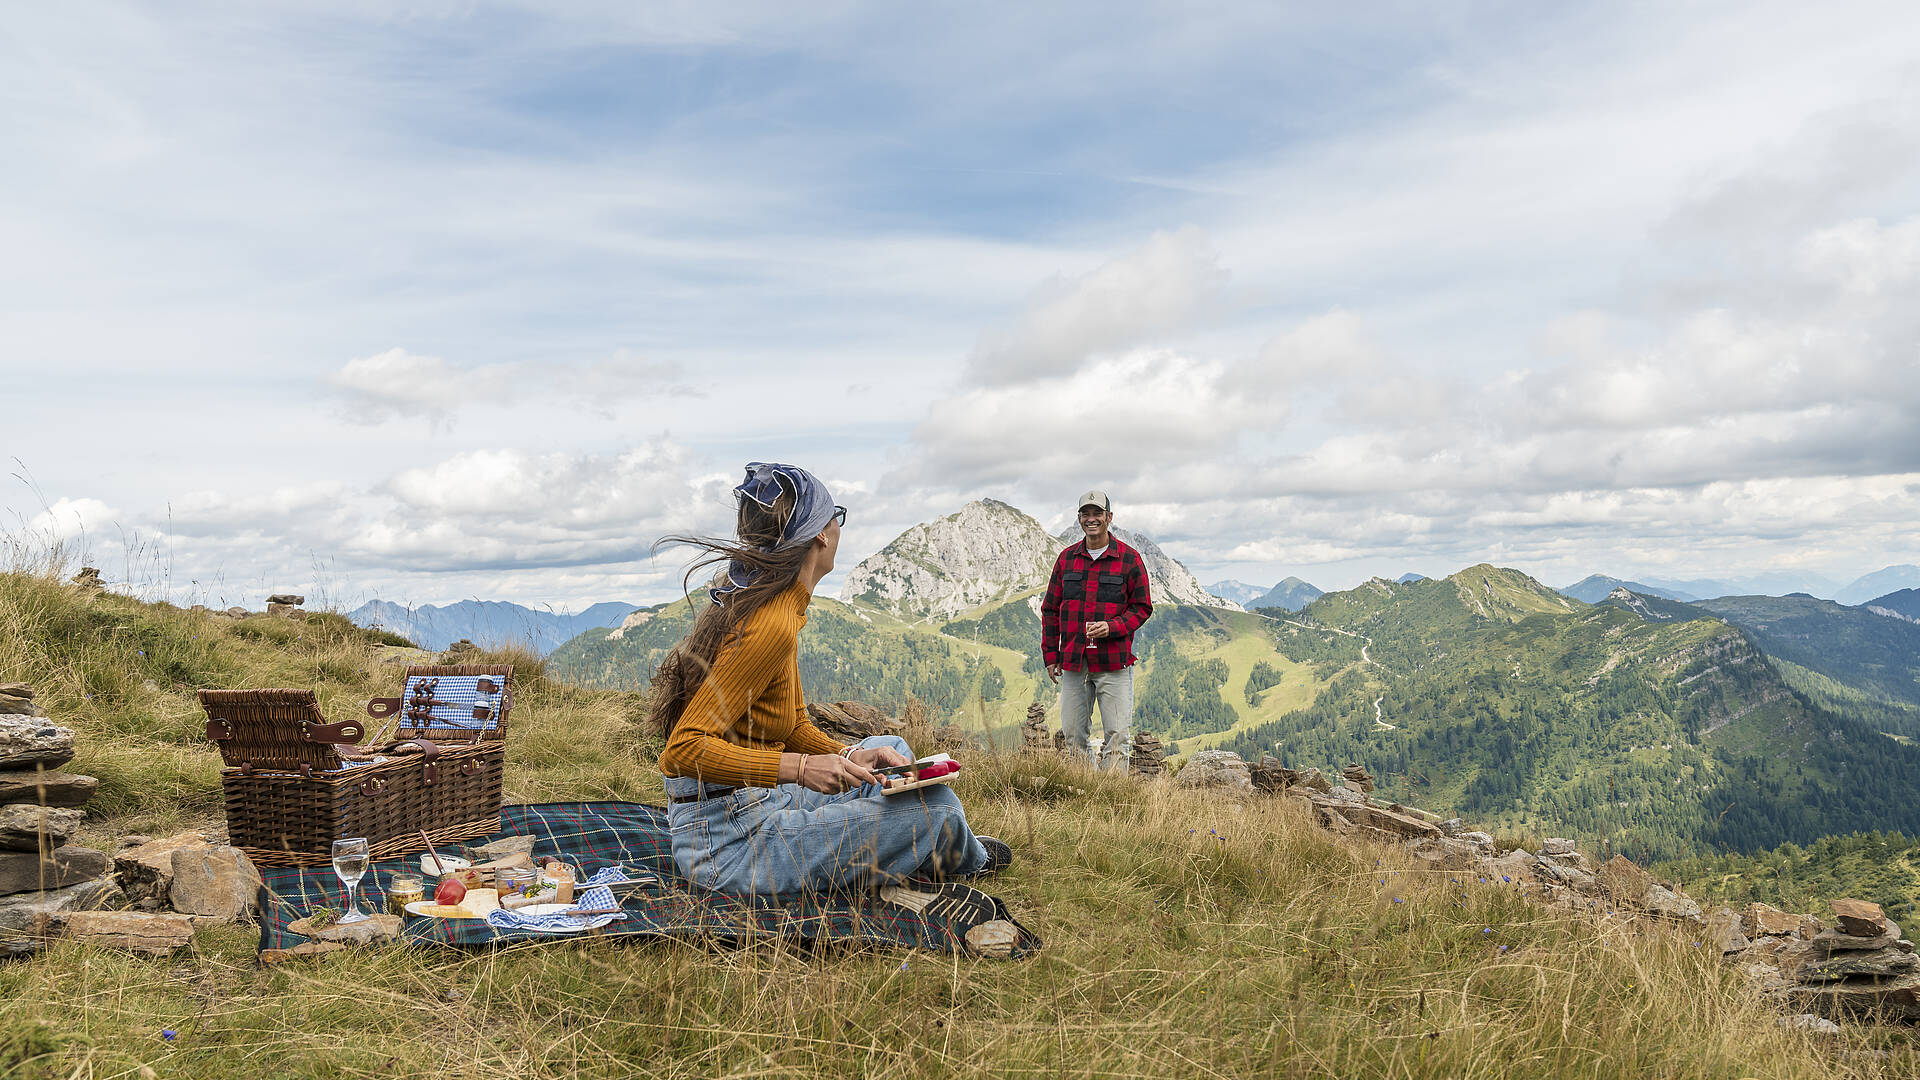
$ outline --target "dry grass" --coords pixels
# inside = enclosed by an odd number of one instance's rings
[[[1908,1077],[1918,1063],[1904,1029],[1856,1028],[1833,1040],[1790,1031],[1724,966],[1680,933],[1567,915],[1533,905],[1510,886],[1417,869],[1394,850],[1350,846],[1317,829],[1292,801],[1225,802],[1176,787],[1091,775],[1051,757],[972,755],[958,787],[976,827],[1010,840],[1018,861],[993,888],[1048,945],[1031,961],[999,962],[867,948],[812,951],[773,939],[731,948],[595,940],[477,953],[393,948],[259,970],[247,930],[204,932],[190,956],[156,962],[61,943],[41,958],[0,968],[0,1077],[191,1077],[460,1075],[541,1078],[764,1076],[1029,1076],[1648,1077]],[[172,813],[139,794],[161,785],[199,807],[212,797],[215,756],[196,742],[189,683],[159,678],[177,662],[222,685],[314,685],[340,711],[398,678],[369,666],[369,644],[322,625],[227,623],[12,575],[0,578],[0,675],[41,685],[54,712],[82,729],[88,769],[115,770],[112,830],[154,831]],[[513,732],[509,780],[516,798],[659,798],[634,698],[549,684],[528,670]]]

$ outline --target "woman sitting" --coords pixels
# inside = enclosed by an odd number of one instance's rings
[[[670,652],[652,681],[652,723],[667,741],[659,759],[667,790],[674,860],[682,875],[704,888],[738,894],[864,889],[913,877],[936,879],[993,872],[1011,861],[1007,845],[972,833],[957,795],[944,783],[885,797],[876,770],[913,762],[908,744],[896,736],[876,736],[846,747],[817,729],[806,714],[797,661],[798,638],[815,585],[833,569],[845,509],[834,505],[824,484],[803,469],[783,464],[750,463],[738,497],[737,543],[690,537],[667,538],[706,549],[687,578],[701,567],[727,561],[692,629]]]

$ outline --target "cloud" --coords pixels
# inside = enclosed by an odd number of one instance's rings
[[[1142,247],[1110,261],[1078,279],[1056,278],[1042,285],[1013,324],[983,334],[967,362],[969,381],[986,386],[1016,384],[1068,374],[1092,356],[1163,338],[1221,306],[1229,276],[1201,230],[1190,226],[1177,231],[1154,233]]]
[[[325,379],[342,397],[346,416],[363,424],[419,416],[437,424],[447,424],[456,413],[475,408],[504,408],[533,399],[549,399],[574,404],[610,419],[614,403],[638,397],[698,396],[699,392],[681,379],[683,372],[679,364],[642,361],[626,355],[581,363],[509,362],[458,367],[442,357],[420,355],[398,348],[351,360]]]

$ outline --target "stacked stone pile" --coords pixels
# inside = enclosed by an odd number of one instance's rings
[[[272,595],[267,598],[267,614],[271,616],[305,620],[307,614],[301,607],[306,599],[303,595],[282,593]]]
[[[80,586],[84,589],[98,590],[104,588],[104,582],[98,569],[90,566],[83,566],[79,572],[71,579],[73,583]]]
[[[1051,742],[1047,727],[1046,710],[1042,704],[1035,702],[1029,706],[1026,719],[1022,724],[1022,748],[1029,751],[1044,751],[1050,748]]]
[[[103,852],[68,844],[87,817],[82,808],[98,787],[95,778],[59,771],[74,755],[73,731],[53,724],[34,700],[34,690],[21,683],[0,683],[0,953],[17,954],[35,949],[49,921],[71,911],[113,906],[124,900],[118,887],[107,875],[111,863]]]
[[[1161,740],[1151,732],[1142,731],[1134,733],[1130,758],[1130,775],[1152,778],[1164,773],[1166,752]]]
[[[1364,793],[1371,793],[1374,789],[1374,783],[1373,779],[1364,767],[1356,763],[1349,763],[1341,773],[1347,785]]]
[[[1397,804],[1380,807],[1368,796],[1372,778],[1356,765],[1344,770],[1341,785],[1315,769],[1289,770],[1270,757],[1251,767],[1229,752],[1199,753],[1178,776],[1182,783],[1237,792],[1281,793],[1307,802],[1319,824],[1338,833],[1399,844],[1437,869],[1470,873],[1519,890],[1537,901],[1597,914],[1629,915],[1678,926],[1713,948],[1759,984],[1763,993],[1787,1010],[1835,1016],[1872,1016],[1920,1022],[1920,956],[1878,905],[1851,899],[1832,900],[1836,925],[1752,903],[1739,912],[1722,905],[1709,913],[1673,883],[1661,881],[1620,854],[1595,867],[1569,838],[1547,838],[1537,854],[1518,847],[1501,853],[1489,833],[1464,830],[1457,818],[1442,822],[1426,811]],[[1815,1024],[1813,1019],[1795,1018],[1794,1023]]]

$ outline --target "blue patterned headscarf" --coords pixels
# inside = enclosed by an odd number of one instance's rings
[[[810,542],[822,533],[832,519],[836,509],[830,493],[824,484],[806,470],[788,464],[753,462],[746,465],[745,480],[733,490],[736,497],[753,501],[764,508],[772,509],[784,489],[794,494],[793,508],[777,542],[765,550],[776,551],[788,550]],[[725,580],[709,591],[714,603],[721,603],[725,596],[751,584],[756,574],[754,570],[737,560],[730,560]]]

